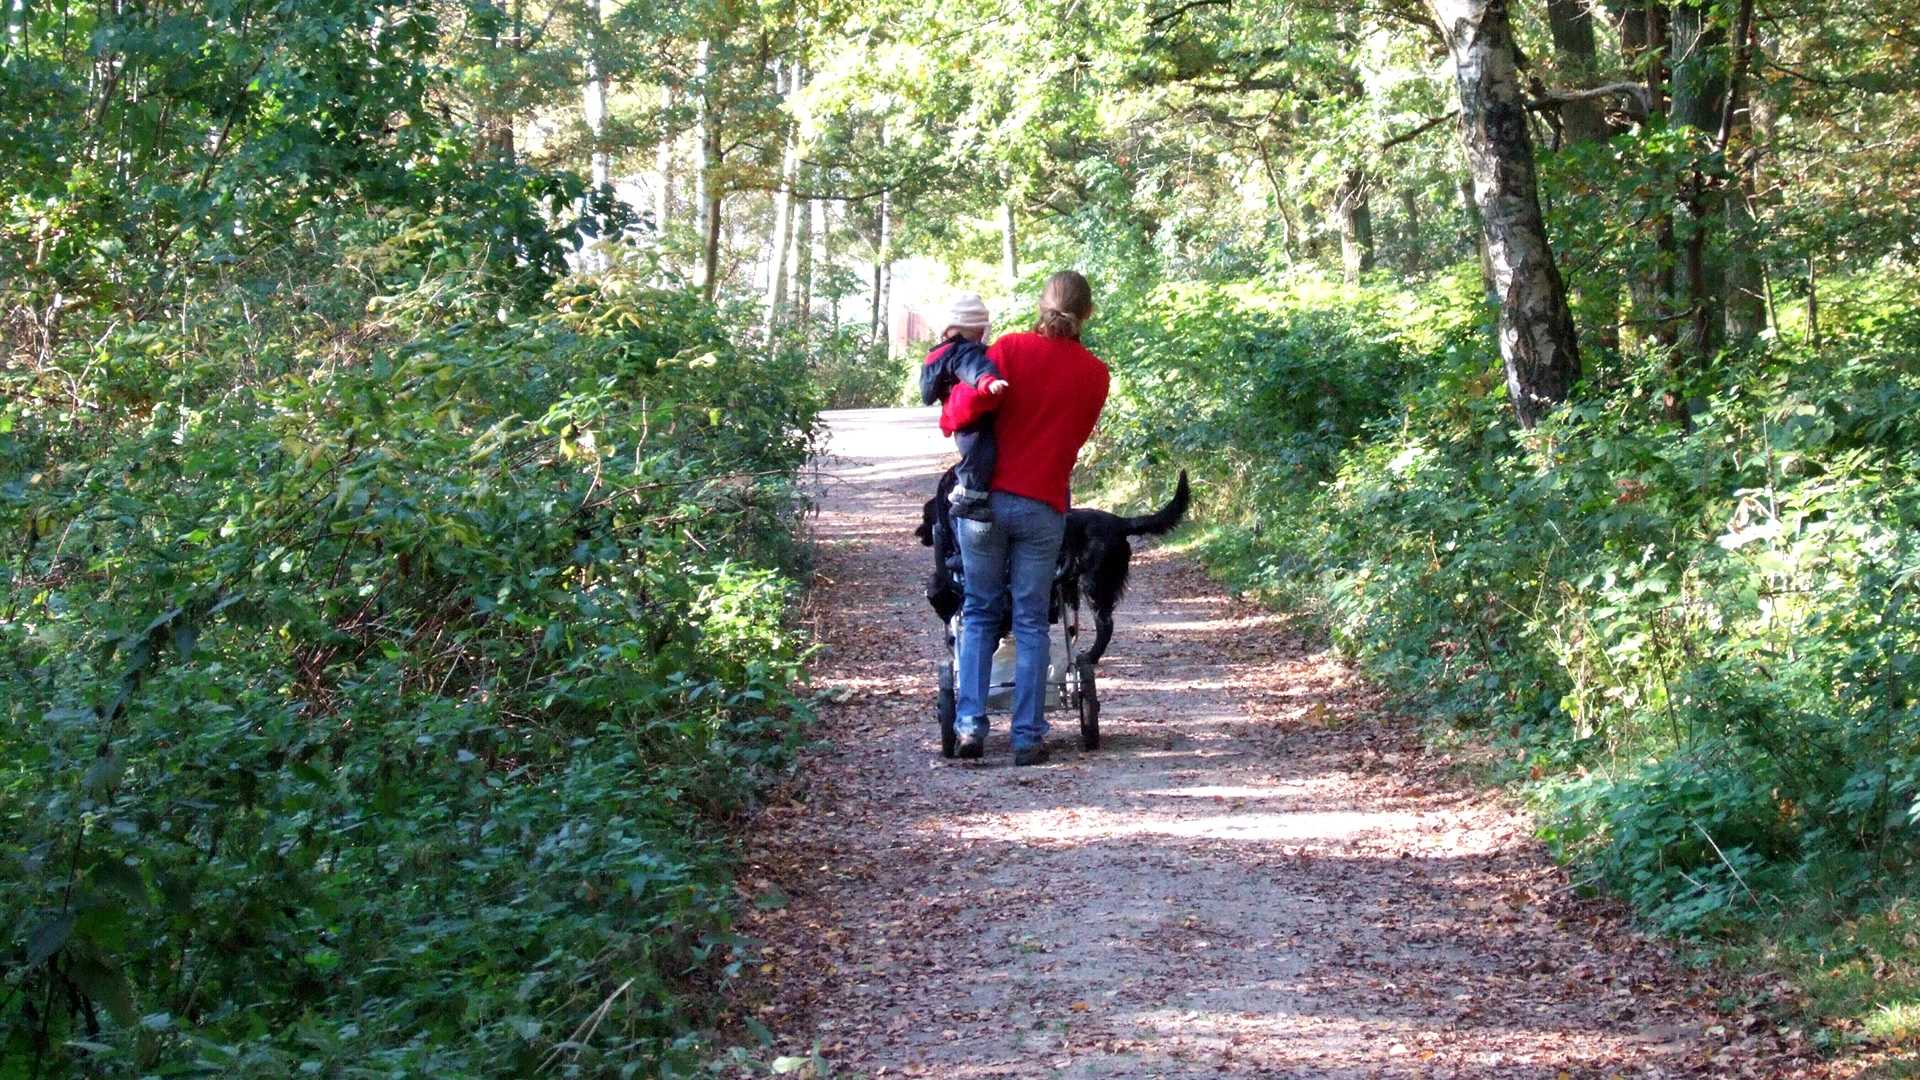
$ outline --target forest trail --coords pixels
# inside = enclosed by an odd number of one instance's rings
[[[782,1053],[821,1051],[838,1076],[1037,1077],[1562,1077],[1756,1075],[1738,1020],[1712,1013],[1710,989],[1674,975],[1668,955],[1628,930],[1612,906],[1575,899],[1518,814],[1428,753],[1361,681],[1272,612],[1228,597],[1191,563],[1159,549],[1142,552],[1101,676],[1103,749],[1082,753],[1073,719],[1053,713],[1051,765],[1014,769],[1003,717],[996,717],[984,764],[941,760],[933,707],[941,631],[920,593],[931,556],[909,532],[949,455],[929,409],[832,413],[833,447],[817,469],[817,581],[810,607],[826,649],[814,666],[827,745],[810,759],[797,788],[765,809],[747,837],[744,933],[763,945],[735,1004],[780,1038]]]

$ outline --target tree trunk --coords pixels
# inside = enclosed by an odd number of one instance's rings
[[[1291,268],[1294,264],[1294,249],[1296,237],[1296,228],[1286,201],[1282,198],[1275,198],[1282,231],[1281,242],[1281,253],[1286,264]]]
[[[1506,0],[1431,0],[1454,62],[1468,167],[1483,222],[1500,308],[1499,342],[1511,398],[1522,427],[1532,427],[1553,406],[1565,401],[1581,374],[1577,338],[1561,277],[1553,258],[1540,208],[1526,107]]]
[[[605,124],[607,112],[607,93],[603,70],[604,62],[602,55],[603,0],[586,0],[585,11],[587,39],[584,60],[583,116],[591,136],[590,161],[590,177],[594,186],[610,185],[610,152],[605,140]]]
[[[1805,306],[1805,341],[1808,346],[1816,348],[1821,344],[1819,325],[1819,308],[1817,296],[1817,282],[1815,264],[1813,259],[1810,255],[1807,261],[1807,296]]]
[[[771,249],[768,262],[768,277],[766,299],[766,326],[770,337],[788,298],[786,269],[792,238],[794,189],[798,167],[797,125],[789,118],[786,124],[786,134],[779,186],[774,198]],[[783,71],[780,61],[775,61],[775,84],[777,90],[785,91],[788,102],[798,93],[797,64],[788,64]]]
[[[1673,216],[1670,210],[1662,209],[1653,219],[1656,254],[1653,277],[1648,285],[1654,300],[1647,313],[1651,339],[1657,347],[1667,350],[1670,370],[1673,362],[1671,354],[1677,340],[1677,327],[1674,316],[1679,304],[1677,270],[1679,251]],[[1650,115],[1661,115],[1665,112],[1668,86],[1667,55],[1670,19],[1667,5],[1654,3],[1644,8],[1645,47],[1647,51],[1646,70]],[[1666,411],[1671,418],[1686,419],[1684,404],[1671,389],[1665,393]]]
[[[810,334],[813,308],[814,202],[809,199],[797,201],[795,205],[796,218],[794,244],[792,295],[794,302],[794,312],[803,332]],[[811,181],[811,171],[803,165],[800,175],[803,186]]]
[[[1717,141],[1730,178],[1722,197],[1725,211],[1727,257],[1724,273],[1725,331],[1729,342],[1739,345],[1751,344],[1767,327],[1767,313],[1765,272],[1756,250],[1755,224],[1750,201],[1756,192],[1756,157],[1745,150],[1752,141],[1753,122],[1745,101],[1746,73],[1751,63],[1753,0],[1741,0],[1735,22],[1733,62]]]
[[[1357,283],[1362,272],[1371,269],[1374,257],[1369,205],[1367,199],[1368,182],[1363,170],[1356,166],[1347,170],[1335,191],[1333,210],[1334,224],[1340,234],[1344,276],[1349,283]]]
[[[1548,0],[1548,15],[1557,58],[1563,70],[1576,86],[1586,88],[1596,84],[1596,46],[1591,9],[1585,0]],[[1605,142],[1612,134],[1600,100],[1568,102],[1560,111],[1561,132],[1566,146]],[[1603,349],[1618,350],[1619,303],[1615,284],[1604,273],[1596,284],[1600,290],[1597,294],[1583,289],[1580,296],[1583,310],[1599,329],[1596,335]]]
[[[1725,330],[1729,343],[1749,346],[1767,327],[1766,285],[1763,266],[1755,250],[1755,223],[1749,201],[1752,197],[1752,180],[1748,170],[1741,169],[1737,183],[1724,194],[1727,230],[1727,258],[1725,270]]]
[[[1019,253],[1015,214],[1011,200],[1001,202],[1000,219],[1002,238],[1002,276],[1003,286],[1008,293],[1012,292],[1019,279]]]
[[[887,332],[889,311],[888,304],[889,267],[891,260],[891,216],[890,191],[884,190],[880,194],[878,236],[873,267],[873,294],[870,339],[875,342],[881,341]]]
[[[821,278],[819,293],[823,294],[826,304],[830,328],[837,333],[839,326],[839,297],[832,288],[833,275],[832,226],[832,200],[816,200],[818,218],[816,224],[819,247],[815,274]]]
[[[1499,296],[1495,286],[1493,268],[1484,221],[1474,190],[1473,183],[1470,179],[1459,180],[1458,188],[1472,235],[1481,272],[1484,297],[1491,303],[1497,303]]]
[[[1670,38],[1672,83],[1669,116],[1672,125],[1689,127],[1709,133],[1717,130],[1726,87],[1725,74],[1713,54],[1724,41],[1722,31],[1710,20],[1710,8],[1696,0],[1684,0],[1671,8]]]
[[[1403,251],[1402,266],[1403,272],[1408,275],[1417,274],[1422,268],[1421,238],[1418,193],[1414,188],[1402,188],[1399,194],[1402,212],[1401,238]]]
[[[665,237],[672,215],[673,157],[672,149],[673,137],[666,121],[674,105],[674,91],[670,84],[662,85],[660,99],[662,126],[660,141],[655,153],[655,169],[658,176],[658,185],[654,194],[654,228],[657,237]]]
[[[891,350],[891,290],[893,278],[893,209],[890,191],[883,191],[881,197],[881,222],[880,264],[883,270],[880,281],[880,317],[876,335],[887,341]]]
[[[1575,86],[1585,89],[1595,84],[1596,62],[1596,46],[1591,10],[1585,0],[1547,0],[1547,10],[1551,33],[1560,65]],[[1559,111],[1565,140],[1570,143],[1591,143],[1603,141],[1611,135],[1605,116],[1604,105],[1598,98],[1565,103]]]
[[[1618,27],[1622,57],[1627,69],[1632,70],[1644,55],[1648,44],[1647,8],[1643,0],[1632,0],[1613,7]]]
[[[717,296],[723,191],[716,173],[723,156],[713,83],[712,42],[704,39],[698,46],[697,73],[698,90],[697,109],[697,182],[701,232],[701,250],[698,279],[703,297],[710,302]]]
[[[1640,0],[1632,0],[1615,8],[1622,59],[1629,71],[1639,70],[1648,89],[1652,112],[1658,114],[1662,108],[1659,102],[1664,86],[1659,50],[1651,45],[1651,36],[1661,26],[1659,9]],[[1635,344],[1644,347],[1655,342],[1663,312],[1658,270],[1651,274],[1632,274],[1627,277],[1626,284],[1631,313],[1627,322],[1632,327]],[[1657,250],[1662,228],[1657,220],[1654,229]]]
[[[1727,84],[1714,55],[1723,35],[1711,22],[1709,8],[1695,0],[1684,0],[1671,8],[1670,42],[1672,79],[1669,126],[1710,134],[1718,130]],[[1714,347],[1717,299],[1707,258],[1708,237],[1721,202],[1697,168],[1683,181],[1679,202],[1687,211],[1683,228],[1679,228],[1684,254],[1679,263],[1678,293],[1685,297],[1687,317],[1681,320],[1680,350],[1704,366]]]
[[[583,117],[590,133],[590,179],[595,188],[603,188],[611,184],[610,154],[605,138],[605,124],[607,112],[607,97],[601,49],[604,0],[589,0],[584,6],[586,23],[586,47],[584,53]],[[582,251],[582,265],[588,272],[605,272],[611,264],[605,237],[595,237]]]

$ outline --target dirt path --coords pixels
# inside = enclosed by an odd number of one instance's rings
[[[831,745],[810,762],[801,788],[766,810],[749,835],[746,933],[764,943],[736,1005],[791,1053],[818,1047],[838,1075],[972,1077],[1551,1077],[1783,1075],[1756,1065],[1739,1020],[1711,1012],[1712,989],[1677,980],[1664,953],[1626,931],[1610,907],[1574,899],[1515,814],[1429,756],[1364,685],[1271,612],[1231,600],[1185,560],[1156,550],[1141,554],[1102,675],[1104,749],[1081,753],[1074,722],[1056,713],[1050,766],[1013,769],[1003,717],[997,717],[982,765],[940,759],[932,702],[941,632],[919,592],[931,558],[909,533],[947,455],[928,411],[835,413],[833,452],[819,473],[815,619],[828,647],[815,668]]]

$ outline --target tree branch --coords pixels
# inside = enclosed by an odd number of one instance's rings
[[[1284,78],[1270,78],[1268,79],[1252,79],[1231,83],[1209,83],[1193,82],[1186,84],[1199,93],[1233,93],[1259,91],[1294,91],[1298,85],[1292,80]]]
[[[1446,122],[1457,118],[1460,111],[1456,108],[1440,116],[1431,118],[1412,129],[1387,139],[1378,148],[1383,151],[1411,141]]]
[[[1195,9],[1212,6],[1230,6],[1232,0],[1188,0],[1190,1],[1170,11],[1154,17],[1150,19],[1148,25],[1150,29],[1155,29],[1182,16]]]
[[[1575,91],[1557,91],[1541,92],[1527,101],[1527,108],[1536,111],[1573,102],[1613,96],[1626,96],[1639,106],[1643,117],[1651,112],[1650,96],[1646,87],[1637,83],[1621,82]]]

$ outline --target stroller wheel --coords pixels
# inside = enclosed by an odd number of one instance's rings
[[[954,758],[957,745],[955,683],[954,668],[952,662],[945,662],[940,666],[937,709],[940,731],[942,757]]]
[[[1098,750],[1100,745],[1099,720],[1099,706],[1097,694],[1094,663],[1082,661],[1076,665],[1079,688],[1078,699],[1080,726],[1083,748],[1088,751]]]

